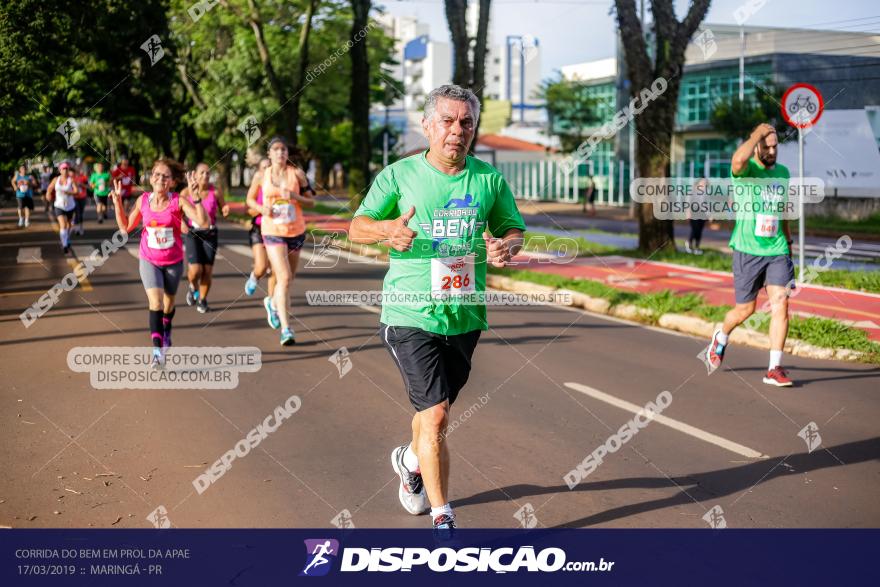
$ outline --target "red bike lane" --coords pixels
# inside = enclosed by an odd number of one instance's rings
[[[688,293],[700,294],[709,303],[715,305],[734,305],[733,274],[661,262],[640,260],[619,256],[576,258],[565,264],[548,256],[520,255],[514,260],[521,263],[516,268],[565,276],[571,278],[591,279],[622,290],[643,293],[668,290],[683,294]],[[880,295],[836,288],[806,284],[794,290],[790,299],[790,310],[799,315],[833,318],[865,330],[872,340],[880,341]],[[758,309],[768,300],[763,289],[758,298]]]

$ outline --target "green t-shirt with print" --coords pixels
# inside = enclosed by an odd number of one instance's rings
[[[103,197],[108,195],[111,189],[110,172],[105,172],[101,173],[93,172],[89,179],[89,183],[92,187],[95,196]]]
[[[355,216],[366,216],[375,220],[393,220],[415,207],[415,213],[408,226],[417,233],[411,250],[405,253],[393,251],[383,287],[384,300],[381,321],[388,325],[410,327],[445,335],[454,335],[488,328],[485,303],[474,303],[485,290],[486,276],[486,253],[482,235],[487,226],[492,236],[501,237],[510,229],[526,230],[507,182],[494,167],[478,159],[468,156],[463,170],[455,175],[445,174],[431,165],[424,152],[393,163],[378,174]],[[418,301],[403,296],[398,294],[418,294]]]
[[[757,256],[789,255],[789,248],[783,229],[783,219],[779,206],[788,202],[786,195],[790,174],[788,168],[778,163],[768,169],[753,158],[749,158],[747,167],[738,175],[732,173],[732,181],[735,188],[740,188],[734,197],[737,207],[736,222],[730,238],[729,245],[733,250]],[[775,235],[772,229],[775,225]],[[749,180],[762,180],[757,182]]]

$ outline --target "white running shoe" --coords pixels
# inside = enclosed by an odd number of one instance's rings
[[[414,515],[419,515],[429,510],[430,506],[420,472],[411,472],[403,465],[403,454],[409,445],[404,445],[394,449],[391,454],[391,463],[394,470],[401,479],[401,483],[399,487],[399,498],[402,505],[407,512]]]

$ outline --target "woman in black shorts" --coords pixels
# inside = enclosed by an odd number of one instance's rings
[[[188,186],[180,195],[189,202],[200,200],[209,217],[210,222],[209,226],[201,226],[187,217],[188,231],[185,236],[185,246],[189,265],[187,277],[189,284],[186,300],[188,305],[196,304],[196,308],[199,313],[208,313],[207,299],[212,281],[213,267],[218,245],[218,233],[216,225],[216,218],[218,209],[225,218],[229,213],[229,207],[225,202],[220,192],[210,181],[210,167],[204,163],[199,163],[195,170],[196,187],[194,195]]]
[[[251,296],[255,293],[260,279],[265,275],[269,274],[267,294],[270,303],[267,309],[267,318],[271,324],[273,319],[271,301],[275,284],[275,279],[270,269],[265,247],[262,240],[261,225],[262,218],[260,214],[249,207],[247,212],[252,218],[251,228],[249,232],[249,241],[253,255],[253,269],[245,285],[245,294]],[[271,164],[268,158],[264,158],[259,162],[258,172],[264,172]],[[262,206],[262,195],[261,188],[257,196],[258,203]]]

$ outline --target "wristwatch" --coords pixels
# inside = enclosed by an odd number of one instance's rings
[[[192,200],[192,204],[195,205],[200,204],[202,200],[201,198],[197,198],[199,199],[194,199]]]

